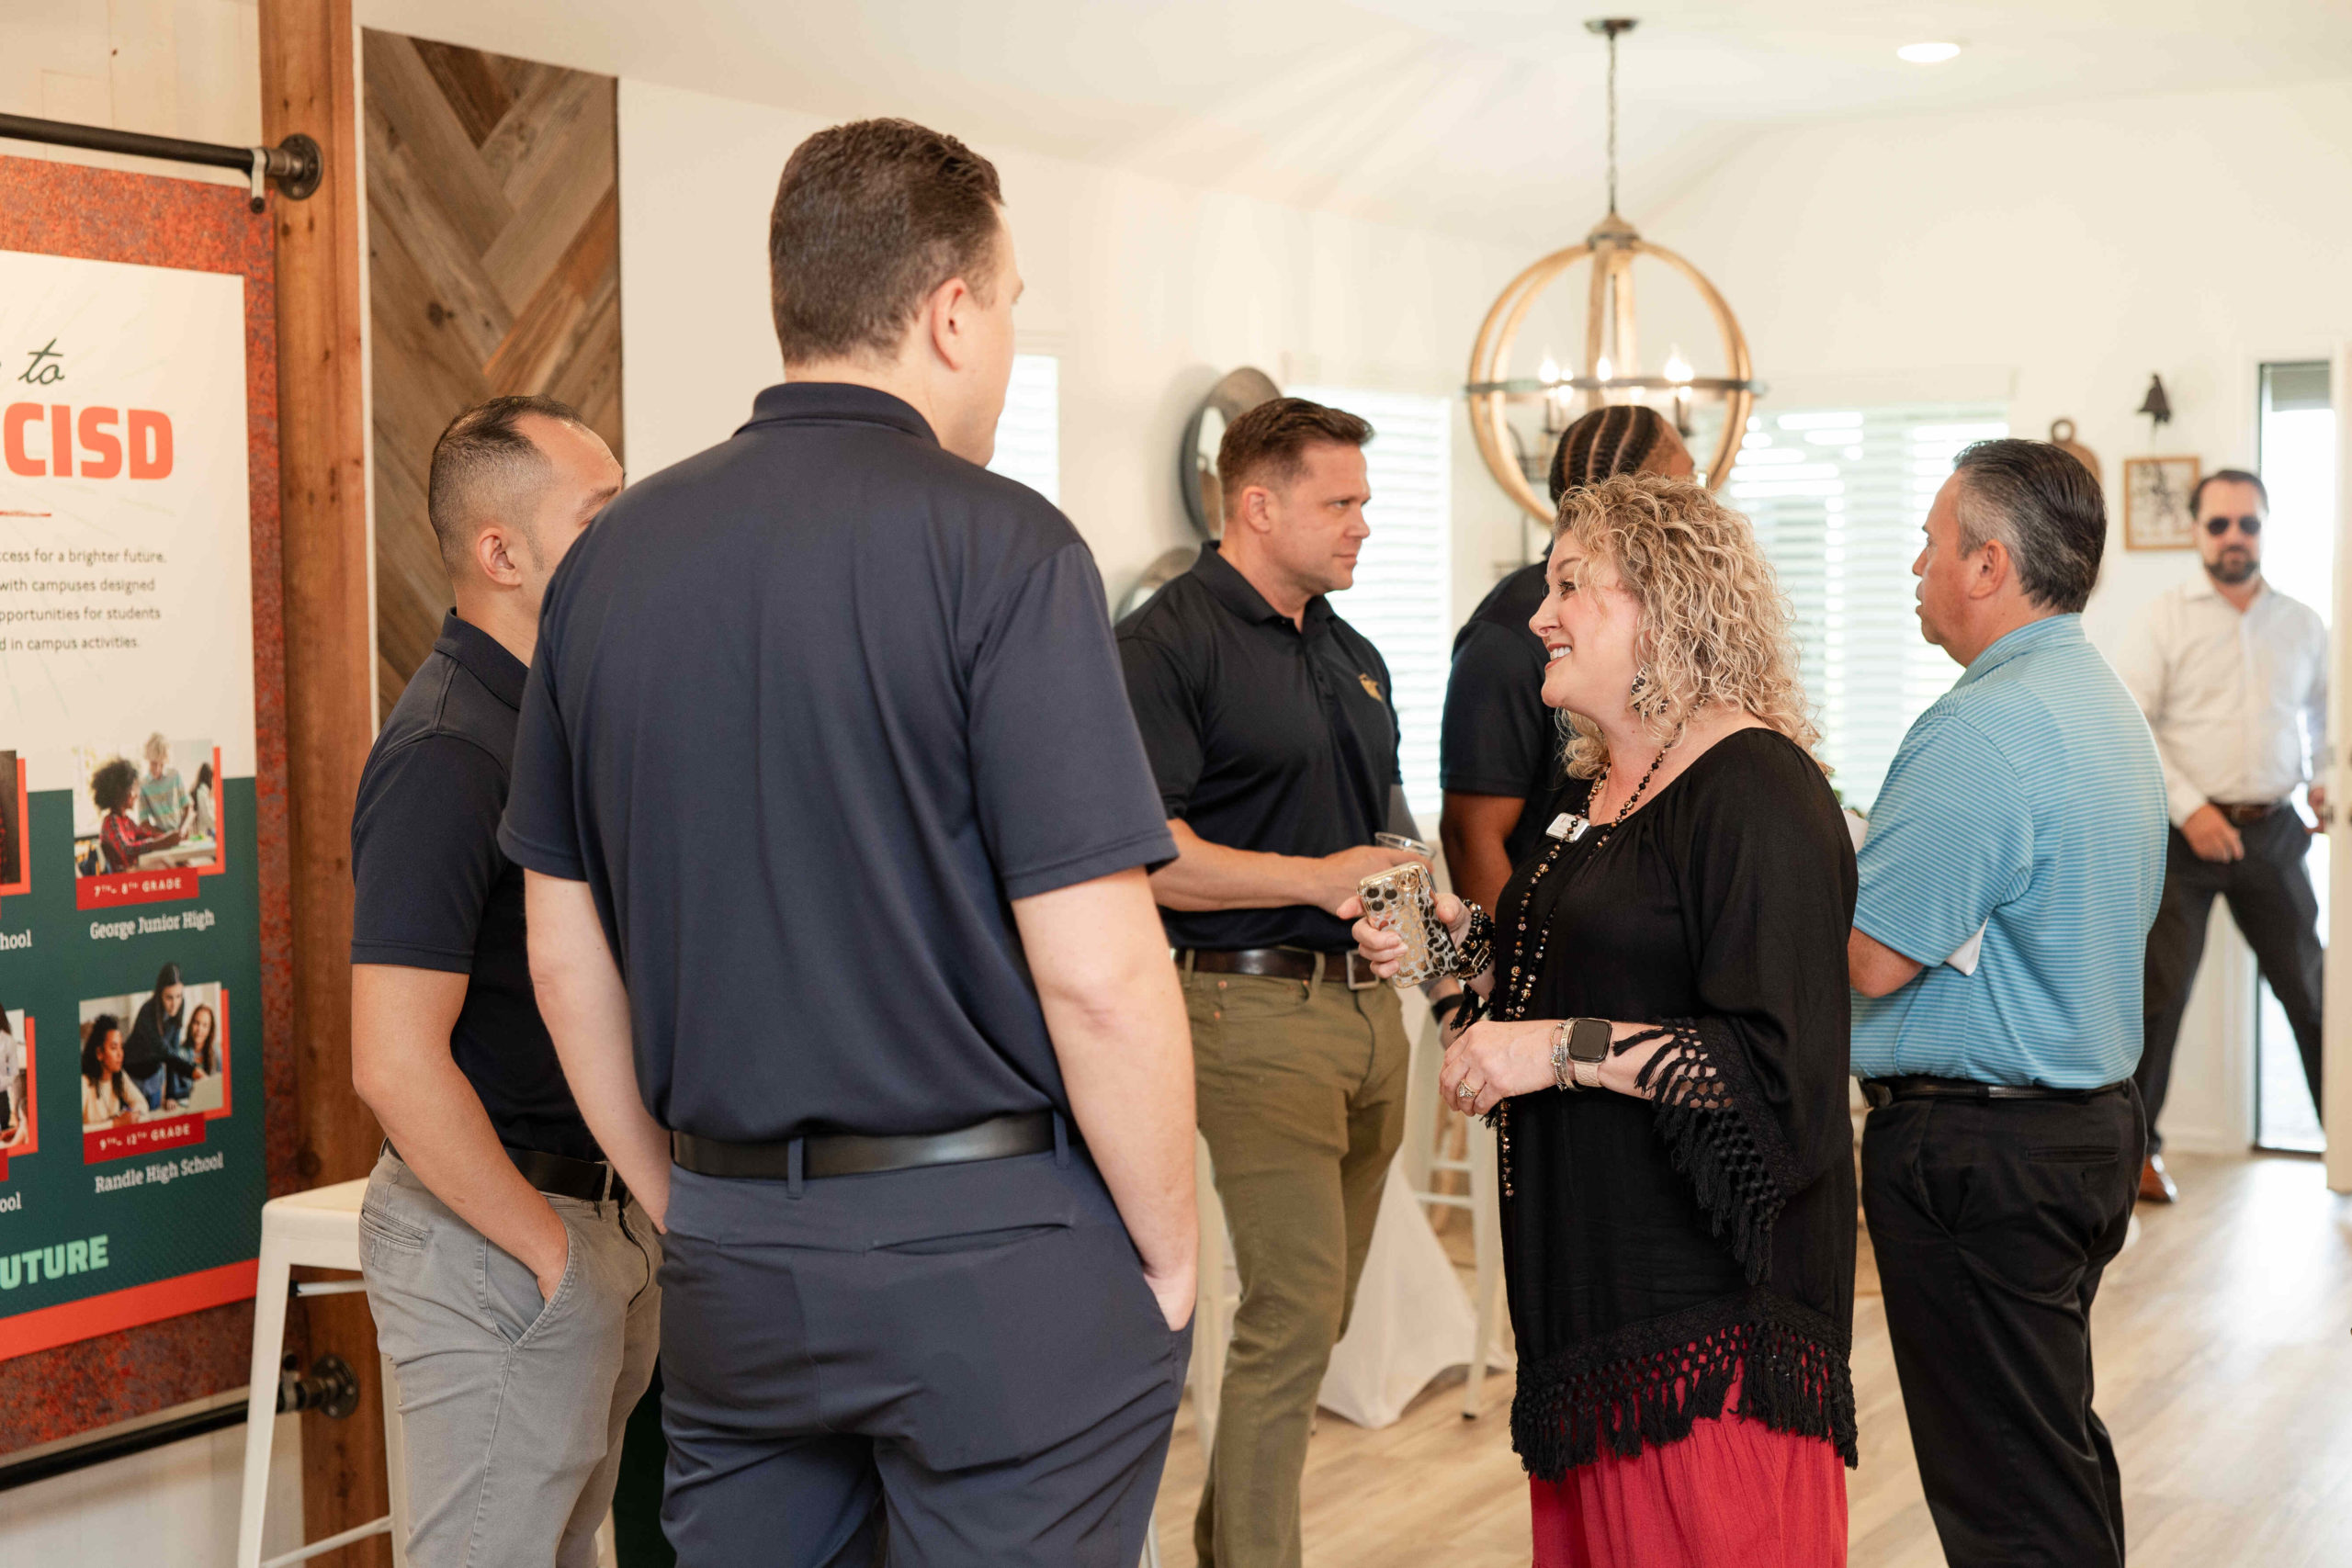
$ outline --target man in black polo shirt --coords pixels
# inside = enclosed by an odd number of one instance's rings
[[[389,716],[364,769],[354,814],[354,1081],[390,1136],[362,1207],[361,1257],[380,1346],[399,1368],[413,1530],[406,1554],[420,1567],[531,1562],[592,1568],[596,1530],[614,1493],[624,1422],[650,1379],[659,1340],[658,1244],[649,1219],[614,1179],[568,1089],[533,997],[526,942],[523,874],[496,845],[517,720],[544,589],[565,551],[622,484],[619,465],[571,410],[548,400],[510,396],[468,410],[443,433],[432,458],[428,507],[457,601],[437,641]]]
[[[1503,577],[1455,637],[1441,731],[1442,840],[1456,895],[1493,911],[1513,867],[1541,842],[1554,796],[1565,783],[1557,715],[1541,701],[1546,653],[1528,624],[1546,592],[1546,556]],[[1550,472],[1549,492],[1555,505],[1567,489],[1622,473],[1645,472],[1687,479],[1695,471],[1692,458],[1671,423],[1647,406],[1613,404],[1593,411],[1575,421],[1558,441]]]
[[[1375,832],[1411,824],[1402,814],[1397,723],[1380,653],[1332,610],[1325,594],[1350,587],[1367,527],[1366,422],[1300,399],[1274,399],[1229,424],[1217,457],[1226,515],[1223,537],[1118,627],[1126,682],[1180,857],[1151,877],[1186,990],[1201,1118],[1243,1282],[1195,1536],[1201,1562],[1231,1568],[1300,1562],[1299,1488],[1317,1390],[1351,1309],[1389,1164],[1401,1141],[1408,1046],[1396,992],[1356,961],[1348,926],[1334,914],[1364,875],[1415,857],[1374,844]]]
[[[993,167],[951,138],[898,120],[822,130],[792,153],[770,231],[775,318],[787,373],[731,440],[635,485],[574,552],[549,590],[501,843],[527,868],[532,959],[555,1041],[591,1127],[665,1229],[663,1365],[670,1538],[688,1568],[889,1562],[1054,1565],[1138,1560],[1185,1365],[1196,1253],[1190,1061],[1145,870],[1173,853],[1119,680],[1101,581],[1087,546],[1050,502],[985,468],[1011,368],[1018,276]]]

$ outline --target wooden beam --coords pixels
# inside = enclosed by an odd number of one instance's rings
[[[380,1134],[351,1086],[348,952],[352,888],[348,862],[350,808],[374,728],[366,486],[357,85],[351,0],[259,0],[265,139],[271,142],[300,130],[323,149],[324,183],[307,202],[276,199],[281,478],[292,899],[293,1032],[273,1047],[295,1053],[299,1083],[297,1168],[308,1186],[366,1175]],[[377,1359],[365,1298],[350,1293],[306,1303],[307,1357],[335,1351],[357,1371],[368,1394],[356,1415],[340,1421],[303,1416],[306,1533],[314,1540],[379,1517],[388,1509]],[[388,1543],[379,1537],[334,1557],[337,1563],[389,1563]]]

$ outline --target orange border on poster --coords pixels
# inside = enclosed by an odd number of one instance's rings
[[[196,1311],[252,1298],[256,1292],[257,1259],[249,1259],[0,1318],[0,1361]]]

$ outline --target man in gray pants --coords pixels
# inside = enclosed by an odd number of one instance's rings
[[[621,483],[619,465],[571,410],[544,399],[504,398],[461,413],[435,445],[428,501],[458,605],[382,729],[364,771],[355,811],[354,1079],[390,1135],[363,1204],[361,1256],[380,1346],[398,1367],[413,1528],[407,1557],[421,1567],[532,1564],[593,1568],[595,1532],[614,1493],[623,1426],[651,1376],[659,1340],[658,1238],[643,1213],[614,1176],[572,1100],[534,998],[526,953],[522,874],[494,842],[542,592],[559,560]]]

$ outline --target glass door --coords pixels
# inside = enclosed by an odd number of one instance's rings
[[[2327,361],[2268,363],[2261,366],[2258,464],[2270,501],[2263,573],[2332,622],[2336,441]],[[2256,1147],[2302,1152],[2322,1151],[2324,1141],[2288,1019],[2267,983],[2257,981],[2255,1032]],[[2318,897],[2320,938],[2328,938],[2329,835],[2314,835],[2307,865]],[[2352,767],[2337,780],[2336,830],[2346,831],[2346,807],[2352,807]]]

